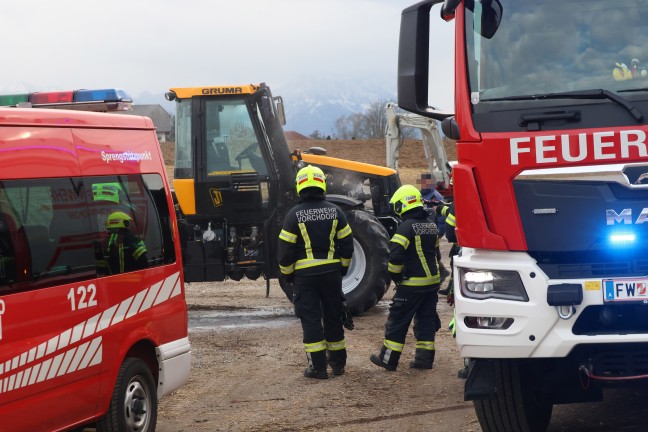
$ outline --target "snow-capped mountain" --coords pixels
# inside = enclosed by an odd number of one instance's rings
[[[394,77],[393,82],[368,78],[361,80],[347,81],[330,78],[325,78],[297,83],[289,83],[272,88],[273,96],[282,96],[285,108],[287,123],[284,129],[296,131],[307,136],[318,130],[322,136],[335,135],[335,121],[341,117],[356,113],[364,113],[372,102],[396,101],[396,81]]]
[[[364,113],[373,102],[396,101],[396,78],[390,79],[380,79],[371,77],[360,79],[345,79],[338,76],[325,78],[305,77],[301,79],[291,80],[281,84],[269,83],[274,96],[282,96],[286,115],[287,123],[284,129],[295,131],[307,136],[318,130],[322,136],[335,136],[335,121],[344,116],[356,113]],[[145,91],[138,94],[130,92],[136,105],[159,104],[171,114],[175,116],[175,103],[166,100],[163,93]],[[53,89],[27,84],[15,86],[0,93],[6,94],[39,91],[54,91]]]
[[[367,79],[357,80],[341,80],[337,78],[328,78],[306,79],[275,85],[269,83],[274,96],[279,96],[283,98],[287,122],[285,129],[295,131],[307,136],[318,130],[322,136],[335,135],[335,121],[341,117],[356,113],[364,113],[372,102],[396,101],[396,79],[390,80]],[[157,95],[147,92],[137,95],[133,95],[135,104],[160,104],[172,114],[174,114],[174,104],[165,100],[163,95]]]

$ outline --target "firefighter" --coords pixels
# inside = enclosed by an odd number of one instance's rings
[[[384,341],[379,354],[371,354],[370,359],[373,363],[390,371],[396,370],[404,345],[406,336],[410,323],[414,318],[414,335],[416,339],[415,359],[410,364],[410,368],[423,369],[432,369],[435,356],[436,309],[440,279],[436,254],[436,246],[438,238],[438,228],[423,207],[421,195],[418,189],[411,185],[403,185],[395,192],[390,201],[394,208],[395,213],[401,217],[402,221],[390,242],[388,270],[392,279],[396,284],[386,324]]]
[[[326,187],[326,177],[320,168],[309,165],[299,170],[296,177],[296,189],[300,199],[298,204],[287,212],[279,238],[279,264],[282,277],[293,284],[293,299],[296,314],[300,319],[303,331],[303,342],[308,362],[304,377],[323,379],[328,378],[327,362],[335,376],[344,374],[347,356],[344,328],[353,329],[352,321],[343,304],[342,279],[349,269],[353,251],[353,236],[344,214],[339,207],[325,199]]]
[[[455,230],[456,228],[456,221],[453,203],[449,206],[443,204],[439,204],[436,209],[438,213],[446,216],[446,225],[447,223],[446,238],[453,244],[449,253],[451,269],[453,276],[454,265],[453,263],[454,257],[458,255],[461,249],[457,241]],[[445,293],[447,296],[447,302],[450,306],[454,306],[454,286],[453,277],[451,276]],[[458,378],[467,379],[472,361],[467,357],[464,361],[464,367],[458,371]],[[456,312],[453,308],[453,317],[448,326],[448,328],[451,332],[453,337],[456,337]]]
[[[453,283],[453,270],[454,268],[453,263],[454,257],[459,253],[460,249],[459,245],[458,245],[455,231],[456,227],[456,220],[454,208],[454,204],[447,205],[444,203],[439,203],[436,207],[436,214],[445,218],[446,229],[445,234],[446,238],[451,244],[451,248],[449,252],[450,262],[450,278],[447,286],[444,290],[440,290],[439,293],[443,295],[447,295],[448,304],[453,305],[454,303]]]
[[[632,80],[633,76],[631,69],[624,63],[616,62],[613,71],[613,77],[615,81],[621,81]]]
[[[109,215],[106,221],[106,227],[109,234],[107,248],[107,263],[111,274],[117,274],[142,269],[148,267],[147,250],[143,241],[130,231],[130,227],[132,220],[130,216],[123,212],[119,211],[115,211]]]

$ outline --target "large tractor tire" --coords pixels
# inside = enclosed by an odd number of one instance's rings
[[[354,315],[360,314],[372,308],[384,295],[389,285],[390,279],[387,269],[389,236],[387,231],[375,217],[363,210],[351,210],[346,213],[347,220],[352,230],[354,239],[354,251],[352,261],[347,275],[343,278],[342,289],[346,299],[347,309]],[[280,277],[279,281],[282,289],[290,301],[293,302],[293,286]]]

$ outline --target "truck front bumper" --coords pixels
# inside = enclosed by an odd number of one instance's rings
[[[504,252],[463,248],[462,255],[454,258],[454,271],[457,333],[456,342],[461,356],[475,358],[555,358],[567,356],[576,345],[587,344],[648,343],[648,333],[625,334],[574,334],[572,328],[587,305],[604,305],[602,279],[578,279],[550,280],[536,264],[535,260],[524,252]],[[514,271],[518,272],[527,293],[528,301],[516,301],[500,299],[475,299],[465,297],[461,290],[459,272],[461,268],[465,269]],[[566,320],[559,316],[560,310],[548,304],[547,295],[548,285],[564,284],[581,284],[583,288],[582,302],[575,306],[575,313]],[[512,318],[512,323],[507,329],[482,328],[466,325],[478,318],[489,318]]]

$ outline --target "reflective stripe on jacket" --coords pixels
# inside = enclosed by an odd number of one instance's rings
[[[416,208],[403,214],[403,221],[390,241],[390,250],[388,268],[389,272],[393,275],[395,280],[402,279],[398,284],[402,286],[409,286],[418,287],[438,284],[440,280],[436,250],[438,239],[438,229],[425,210]]]
[[[279,264],[281,273],[285,275],[298,274],[302,275],[319,274],[331,271],[339,271],[342,265],[349,267],[353,251],[353,239],[351,229],[342,210],[336,205],[325,200],[323,195],[317,195],[306,198],[287,212],[279,239]]]

